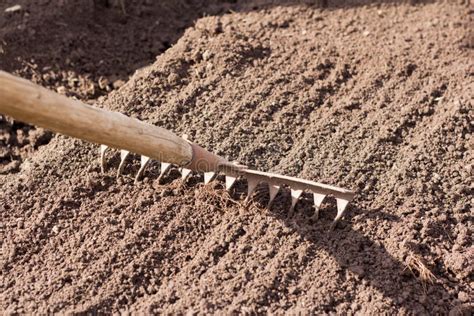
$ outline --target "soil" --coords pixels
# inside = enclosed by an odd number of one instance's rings
[[[298,3],[286,1],[172,2],[128,1],[124,13],[119,3],[91,3],[36,1],[7,1],[0,5],[0,32],[6,52],[0,55],[0,67],[67,95],[171,129],[214,152],[258,169],[305,178],[356,190],[357,195],[343,221],[331,232],[327,231],[335,214],[335,202],[329,198],[323,205],[321,218],[314,221],[311,197],[304,194],[293,216],[288,216],[289,192],[282,190],[270,210],[264,207],[268,199],[265,188],[260,188],[249,207],[242,204],[246,183],[242,180],[232,192],[224,191],[221,179],[204,186],[198,174],[184,183],[175,170],[160,183],[156,163],[147,170],[143,181],[133,184],[139,156],[126,168],[124,176],[115,178],[118,152],[110,155],[106,174],[100,172],[96,145],[41,131],[6,118],[1,121],[0,228],[0,309],[5,313],[60,313],[128,312],[182,314],[232,313],[351,314],[473,314],[474,248],[472,244],[474,112],[473,5],[466,1],[420,2],[309,1]],[[169,30],[155,34],[151,26],[156,19],[168,21]],[[73,27],[40,28],[59,21],[75,22]],[[6,15],[4,9],[19,2],[26,8]],[[67,85],[62,72],[80,80]],[[36,30],[29,39],[21,35]],[[100,88],[101,77],[109,83]],[[74,51],[83,49],[76,59]]]

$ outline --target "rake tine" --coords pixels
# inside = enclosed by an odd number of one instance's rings
[[[161,179],[170,169],[172,165],[173,164],[161,162],[160,170],[160,174],[158,178],[158,181],[161,180]]]
[[[150,157],[144,156],[142,154],[141,159],[141,164],[140,169],[139,169],[135,178],[135,182],[138,182],[141,178],[143,174],[145,169],[151,161]]]
[[[183,182],[188,178],[192,171],[191,169],[183,168],[181,168],[181,175]]]
[[[236,177],[226,176],[225,175],[226,190],[230,190],[234,184],[237,178]]]
[[[205,172],[204,175],[204,183],[207,184],[213,180],[215,178],[216,174],[215,172]]]
[[[117,177],[119,177],[124,169],[126,160],[130,154],[130,152],[125,150],[121,150],[120,153],[121,161],[119,165],[117,173]]]
[[[104,173],[105,171],[106,162],[105,159],[105,154],[107,150],[109,147],[101,144],[100,147],[100,162],[101,172]]]
[[[257,186],[259,182],[258,178],[254,177],[249,177],[247,178],[248,188],[248,193],[246,198],[244,202],[244,203],[248,203],[250,199],[252,194]]]
[[[313,193],[315,208],[314,220],[319,218],[319,213],[320,207],[323,201],[326,196],[327,195],[317,193]]]
[[[291,189],[291,196],[292,200],[290,209],[289,214],[289,216],[292,216],[294,212],[295,207],[300,197],[303,192],[303,190],[295,190]]]
[[[269,201],[267,205],[267,208],[270,208],[273,202],[273,201],[278,193],[280,189],[280,186],[276,186],[276,185],[269,184]]]
[[[336,226],[338,222],[342,217],[347,206],[349,202],[349,200],[344,199],[336,198],[337,206],[337,214],[332,224],[331,225],[330,230],[333,230]]]

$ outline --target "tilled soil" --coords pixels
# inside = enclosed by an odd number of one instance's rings
[[[224,313],[247,313],[440,314],[472,314],[474,251],[472,244],[473,184],[473,62],[472,7],[460,1],[419,4],[393,2],[374,6],[353,4],[322,9],[320,4],[236,4],[232,12],[201,18],[186,30],[177,43],[157,58],[156,62],[134,74],[128,82],[99,100],[100,105],[189,136],[192,140],[221,155],[259,169],[312,179],[358,191],[346,217],[333,232],[327,232],[335,212],[335,202],[329,198],[323,205],[321,218],[315,221],[310,196],[303,196],[292,218],[288,216],[289,192],[283,190],[270,209],[263,208],[268,199],[265,188],[260,188],[249,207],[242,204],[245,180],[228,194],[218,180],[205,187],[196,174],[184,184],[175,169],[162,183],[158,182],[158,164],[151,166],[142,182],[134,186],[138,157],[127,168],[124,176],[116,179],[117,153],[110,155],[107,173],[101,175],[95,145],[57,135],[46,145],[37,147],[15,172],[0,176],[1,254],[0,308],[8,313],[85,312]]]

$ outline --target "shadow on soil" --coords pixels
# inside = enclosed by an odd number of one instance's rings
[[[422,282],[416,272],[411,270],[404,264],[390,254],[385,247],[383,240],[373,240],[352,227],[350,222],[354,214],[358,215],[357,221],[363,221],[370,219],[378,220],[383,219],[392,225],[401,220],[397,216],[377,210],[363,210],[354,205],[350,206],[345,217],[332,232],[328,230],[336,213],[334,206],[336,201],[330,201],[320,210],[320,218],[316,220],[312,218],[313,210],[311,199],[307,199],[300,202],[294,217],[288,218],[284,209],[272,209],[269,213],[315,246],[317,250],[323,250],[336,259],[340,267],[339,276],[342,283],[348,278],[347,271],[351,271],[358,283],[363,280],[393,302],[394,306],[401,307],[416,314],[424,314],[434,312],[428,308],[435,303],[443,302],[443,298],[449,298],[449,295],[441,285]],[[355,299],[354,292],[347,294],[346,301],[350,302]],[[452,308],[446,300],[443,313],[448,313]],[[327,312],[334,311],[331,306]]]

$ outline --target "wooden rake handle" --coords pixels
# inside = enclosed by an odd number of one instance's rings
[[[0,113],[10,116],[17,120],[36,125],[63,134],[95,143],[102,144],[118,149],[122,149],[149,157],[163,162],[167,162],[181,166],[187,166],[191,169],[198,171],[211,171],[218,170],[220,164],[227,162],[222,158],[215,155],[165,129],[126,116],[120,113],[100,109],[60,95],[35,84],[2,71],[0,71]]]

